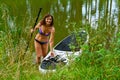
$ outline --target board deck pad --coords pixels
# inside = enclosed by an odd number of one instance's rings
[[[39,66],[43,69],[52,70],[56,68],[57,63],[60,63],[61,62],[65,64],[67,63],[65,58],[61,58],[59,57],[61,56],[57,55],[54,57],[49,56],[49,57],[43,60],[41,64],[43,65]]]

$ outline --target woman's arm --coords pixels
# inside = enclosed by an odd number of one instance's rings
[[[51,33],[49,41],[50,46],[51,56],[54,56],[53,49],[54,44],[54,40],[55,28],[53,26]]]
[[[31,33],[35,31],[37,30],[35,29],[38,29],[41,25],[40,21],[36,26],[34,26],[36,27],[31,29]]]

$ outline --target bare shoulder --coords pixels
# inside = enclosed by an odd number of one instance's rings
[[[52,28],[51,32],[54,33],[55,31],[55,27],[53,25]]]

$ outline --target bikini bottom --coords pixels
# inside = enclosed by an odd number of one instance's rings
[[[47,42],[43,42],[36,39],[35,40],[35,41],[42,45],[45,44],[49,43]]]

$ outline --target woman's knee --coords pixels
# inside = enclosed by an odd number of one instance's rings
[[[37,57],[41,57],[42,56],[41,53],[37,53]]]
[[[43,55],[44,58],[47,54],[48,50],[48,49],[43,49],[42,55]]]

